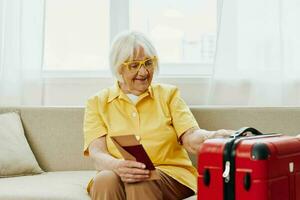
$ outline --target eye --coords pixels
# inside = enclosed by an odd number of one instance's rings
[[[131,62],[131,64],[130,62],[128,66],[133,69],[135,69],[139,67],[139,62]]]
[[[153,61],[150,59],[146,61],[145,62],[145,66],[150,67],[153,65]]]

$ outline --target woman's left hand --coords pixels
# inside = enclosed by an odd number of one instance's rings
[[[217,138],[225,138],[230,136],[231,135],[237,131],[233,130],[228,130],[222,129],[215,131],[209,131],[202,129],[195,129],[197,130],[192,130],[188,131],[183,135],[181,139],[182,143],[186,150],[194,154],[196,154],[199,150],[202,145],[206,139]]]
[[[222,129],[215,131],[214,136],[215,137],[221,137],[225,138],[230,136],[236,132],[235,130],[231,130]]]

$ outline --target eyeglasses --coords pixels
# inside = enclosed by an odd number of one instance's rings
[[[155,56],[152,58],[148,58],[144,60],[138,61],[132,61],[124,62],[123,65],[126,66],[129,71],[133,73],[137,73],[143,65],[144,67],[144,68],[148,70],[152,70],[157,63],[157,58]]]

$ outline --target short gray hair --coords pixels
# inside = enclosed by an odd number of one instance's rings
[[[121,64],[127,60],[132,60],[134,55],[134,51],[139,47],[143,48],[146,55],[150,57],[156,56],[157,58],[157,53],[152,43],[143,33],[134,31],[124,31],[117,35],[113,41],[111,46],[110,53],[110,59],[109,57],[110,64],[110,68],[112,73],[117,79],[118,80],[122,82],[123,80],[118,71]],[[158,63],[157,66],[155,70],[156,74],[158,71]]]

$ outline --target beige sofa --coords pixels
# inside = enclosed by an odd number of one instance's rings
[[[84,200],[89,198],[85,188],[90,178],[94,176],[95,172],[91,162],[88,158],[83,157],[82,151],[83,139],[82,127],[84,108],[32,107],[5,108],[1,107],[0,113],[12,111],[19,111],[25,131],[26,137],[39,164],[45,173],[38,175],[7,178],[0,178],[0,200]],[[251,108],[229,107],[192,107],[191,109],[198,122],[200,127],[210,130],[214,130],[222,128],[229,129],[236,129],[246,126],[253,126],[264,132],[275,132],[293,135],[300,133],[300,108],[285,107],[275,108]],[[189,199],[196,199],[195,196]]]

